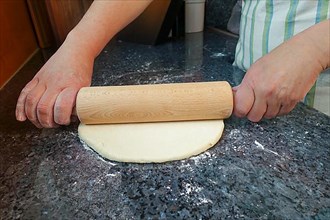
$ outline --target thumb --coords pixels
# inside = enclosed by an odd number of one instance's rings
[[[254,98],[254,93],[252,88],[249,84],[245,83],[243,83],[238,86],[232,88],[234,96],[234,114],[238,117],[243,117],[247,116],[253,105],[255,97]]]

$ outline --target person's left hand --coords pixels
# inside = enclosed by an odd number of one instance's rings
[[[271,118],[289,113],[299,101],[301,101],[314,84],[319,74],[324,68],[319,61],[314,49],[310,49],[312,45],[304,44],[301,39],[297,37],[286,42],[281,45],[268,54],[256,61],[247,72],[240,85],[233,88],[234,96],[234,114],[239,117],[246,117],[253,122],[257,122],[264,118]]]

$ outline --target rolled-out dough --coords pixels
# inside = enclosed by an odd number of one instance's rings
[[[95,125],[88,125],[80,124],[78,129],[79,137],[98,153],[102,156],[110,160],[125,162],[145,163],[156,162],[163,162],[184,159],[199,154],[215,145],[219,140],[222,134],[224,128],[224,124],[222,120],[205,120],[201,121],[170,122],[150,123],[117,124]]]

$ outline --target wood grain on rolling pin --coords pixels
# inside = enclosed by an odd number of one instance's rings
[[[224,81],[219,82],[187,83],[142,85],[122,86],[92,87],[86,87],[81,89],[78,94],[76,104],[78,117],[82,123],[87,124],[122,123],[141,122],[172,121],[218,119],[222,119],[227,118],[231,115],[233,107],[233,97],[230,85]]]

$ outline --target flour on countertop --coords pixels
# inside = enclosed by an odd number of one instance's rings
[[[275,154],[277,156],[282,157],[276,152],[266,148],[256,140],[253,142],[255,143],[257,148],[269,153]]]
[[[206,198],[204,194],[202,192],[203,188],[198,186],[195,186],[189,183],[183,183],[183,192],[180,193],[180,196],[190,196],[197,195],[197,197],[194,201],[195,204],[196,202],[196,205],[200,205],[209,203],[213,203],[214,202],[207,198]]]
[[[220,52],[218,53],[214,53],[209,57],[213,58],[224,57],[228,55],[225,54]]]
[[[111,166],[115,166],[119,164],[112,162],[111,162],[108,160],[106,160],[97,153],[87,145],[84,141],[80,139],[81,144],[82,144],[85,149],[91,152],[93,152],[94,156],[95,154],[97,158],[106,163],[110,165]]]
[[[196,156],[189,158],[192,160],[193,160],[196,165],[199,165],[202,161],[207,160],[208,160],[213,156],[210,152],[206,151],[206,152],[200,154]]]

